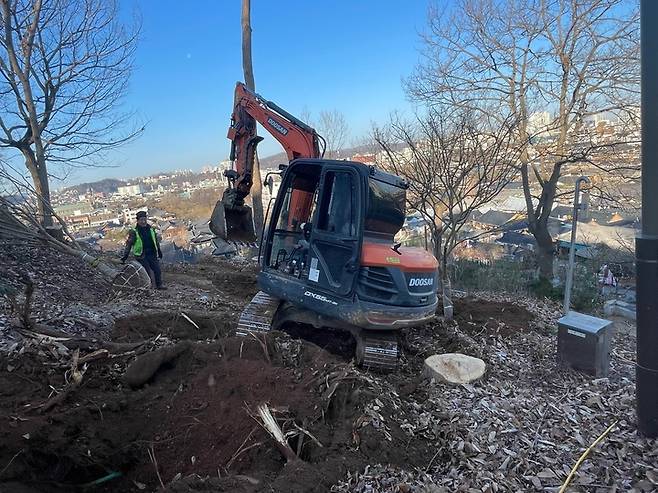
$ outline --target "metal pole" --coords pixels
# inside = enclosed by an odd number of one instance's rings
[[[572,222],[571,239],[569,256],[569,260],[566,277],[565,284],[564,303],[563,308],[565,315],[569,313],[570,309],[570,300],[573,281],[573,273],[575,262],[575,249],[578,215],[578,211],[582,208],[583,204],[580,203],[580,188],[582,183],[590,183],[590,179],[586,176],[582,176],[577,179],[575,184],[574,203],[572,217]]]
[[[641,110],[642,132],[642,233],[636,237],[636,310],[637,320],[636,401],[639,431],[649,438],[658,437],[658,195],[655,190],[658,185],[658,99],[658,59],[656,55],[658,51],[658,3],[654,0],[641,0]]]

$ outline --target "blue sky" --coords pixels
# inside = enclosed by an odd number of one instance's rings
[[[401,84],[402,77],[410,75],[419,57],[419,34],[426,25],[427,2],[383,0],[290,1],[252,0],[252,44],[256,91],[296,115],[305,110],[315,116],[322,110],[338,110],[345,115],[354,139],[366,135],[373,121],[383,122],[392,110],[409,108]],[[227,158],[229,145],[226,134],[230,116],[235,82],[242,79],[240,12],[241,0],[196,0],[192,2],[176,2],[169,0],[123,0],[126,17],[136,8],[142,19],[142,34],[126,104],[147,123],[146,131],[137,141],[110,154],[115,168],[76,170],[66,182],[73,183],[109,177],[129,177],[178,168],[198,168]],[[277,142],[269,138],[260,145],[260,155],[265,156],[282,151]]]

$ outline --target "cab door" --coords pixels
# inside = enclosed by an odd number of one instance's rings
[[[360,236],[363,206],[360,182],[360,176],[356,170],[347,166],[331,166],[324,169],[321,177],[318,203],[310,236],[310,246],[308,280],[309,287],[316,285],[323,290],[347,297],[352,291],[358,274],[361,247]]]

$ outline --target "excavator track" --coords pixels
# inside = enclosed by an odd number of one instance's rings
[[[381,371],[393,371],[397,369],[399,357],[398,346],[398,331],[376,331],[366,330],[353,326],[347,326],[337,321],[336,328],[351,331],[357,342],[356,353],[356,362],[360,367]],[[272,330],[274,318],[281,305],[281,300],[262,291],[259,291],[241,313],[235,335],[246,336],[252,333],[266,333]],[[309,325],[309,330],[324,330],[314,323],[314,314],[305,310],[297,310],[291,305],[284,303],[283,310],[277,320],[277,327],[288,321],[300,323]],[[315,324],[316,328],[310,328]]]
[[[373,331],[363,330],[357,335],[355,334],[357,340],[356,359],[359,366],[382,371],[395,371],[398,366],[399,355],[398,342],[398,335],[397,331]]]
[[[246,336],[250,333],[266,333],[270,331],[272,326],[272,321],[280,303],[280,299],[271,296],[260,290],[243,310],[239,319],[235,335]]]

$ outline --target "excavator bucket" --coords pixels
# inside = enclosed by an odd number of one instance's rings
[[[209,227],[212,232],[219,237],[227,241],[246,242],[248,243],[256,241],[255,227],[253,221],[253,216],[251,208],[245,205],[239,206],[230,206],[221,200],[216,204],[212,214]]]

